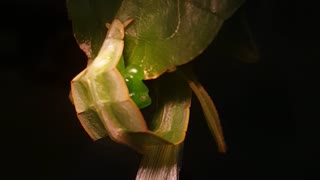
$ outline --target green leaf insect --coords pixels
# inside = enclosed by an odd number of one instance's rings
[[[131,98],[125,80],[129,78],[129,87],[140,81],[142,76],[132,67],[126,68],[124,71],[125,78],[121,74],[117,68],[117,66],[122,56],[124,44],[124,28],[127,23],[122,24],[119,20],[115,19],[112,23],[107,33],[106,37],[98,54],[94,60],[80,73],[71,81],[71,98],[74,104],[79,120],[92,139],[96,140],[108,136],[115,141],[119,143],[125,144],[139,152],[143,153],[148,147],[161,144],[168,144],[173,145],[181,143],[184,139],[188,121],[190,102],[190,98],[184,98],[183,94],[179,94],[183,99],[172,108],[168,108],[165,104],[162,109],[159,107],[159,114],[164,109],[168,113],[173,110],[178,112],[170,117],[169,122],[180,121],[179,126],[171,125],[173,129],[169,131],[163,131],[164,124],[159,123],[154,125],[153,131],[149,130],[145,121],[139,109]],[[133,92],[137,92],[140,97],[141,94],[145,95],[147,91],[141,83],[137,89],[133,89]],[[187,90],[187,97],[191,97],[191,93]],[[179,85],[176,90],[180,90]],[[183,83],[184,90],[186,85]]]
[[[151,104],[140,98],[144,96],[150,99],[148,95],[148,89],[142,82],[143,75],[137,67],[132,66],[124,67],[122,53],[124,46],[124,28],[127,24],[115,19],[110,26],[105,39],[99,52],[95,59],[81,72],[71,81],[71,99],[74,104],[79,120],[84,128],[93,140],[96,140],[108,136],[116,142],[127,145],[142,154],[146,154],[146,158],[155,159],[161,157],[159,161],[155,161],[143,160],[142,162],[146,167],[155,165],[166,166],[170,163],[173,163],[173,167],[168,169],[177,176],[177,165],[178,159],[186,133],[188,124],[191,101],[191,88],[200,99],[205,99],[201,104],[206,110],[208,119],[213,121],[210,127],[217,136],[218,145],[221,152],[225,152],[225,146],[219,121],[213,104],[210,98],[199,83],[189,75],[180,70],[170,75],[165,75],[157,80],[158,86],[157,110],[151,124],[148,127],[137,105],[145,104],[140,107]],[[144,180],[146,175],[155,171],[146,171],[141,168],[136,176]],[[131,93],[136,93],[140,99],[134,102],[134,96],[130,96],[129,90],[132,86]],[[159,173],[160,179],[165,177]],[[166,156],[162,156],[163,152]]]
[[[231,16],[244,0],[128,0],[116,1],[86,0],[67,0],[68,12],[73,24],[74,35],[80,47],[86,54],[88,58],[88,66],[72,80],[70,98],[75,107],[78,119],[86,131],[93,140],[109,137],[116,142],[127,146],[144,155],[136,179],[177,179],[179,170],[178,163],[188,125],[192,94],[192,91],[199,100],[207,121],[208,126],[216,141],[219,152],[226,152],[226,147],[218,113],[212,100],[187,64],[201,53],[210,44],[217,34],[224,21]],[[145,108],[151,104],[154,108],[153,117],[146,121],[140,109]],[[151,101],[149,90],[144,81],[153,79],[154,95]],[[112,21],[112,24],[104,24]]]

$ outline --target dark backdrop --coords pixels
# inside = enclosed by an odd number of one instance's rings
[[[79,123],[73,107],[69,101],[70,80],[86,67],[86,58],[73,39],[71,23],[68,19],[64,1],[38,1],[34,0],[27,3],[16,2],[2,3],[0,36],[1,41],[1,112],[3,145],[2,162],[10,176],[25,176],[66,179],[134,179],[141,157],[130,149],[112,142],[92,142]],[[221,57],[214,54],[214,43],[194,61],[199,78],[215,102],[220,114],[229,152],[225,156],[217,153],[215,144],[207,127],[198,102],[194,99],[191,110],[191,116],[182,161],[181,179],[199,179],[262,178],[292,175],[297,163],[295,122],[292,117],[293,105],[289,88],[290,61],[289,34],[286,27],[293,21],[294,15],[282,12],[289,6],[285,2],[269,1],[249,1],[243,4],[248,16],[248,21],[260,52],[260,60],[256,63],[245,63],[232,58]],[[226,22],[232,23],[232,18]],[[311,149],[310,154],[315,153]]]

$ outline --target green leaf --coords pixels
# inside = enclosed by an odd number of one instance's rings
[[[154,99],[155,111],[154,116],[149,126],[151,131],[167,140],[180,143],[184,140],[187,130],[189,120],[189,116],[191,103],[192,92],[187,82],[180,76],[176,72],[172,73],[165,74],[156,80],[154,88],[156,96]]]
[[[110,22],[115,18],[119,19],[123,22],[131,18],[135,20],[126,29],[124,57],[127,65],[133,64],[144,68],[144,79],[151,79],[156,78],[165,72],[175,70],[175,67],[189,62],[204,51],[208,45],[212,42],[224,21],[231,16],[244,0],[150,0],[131,0],[115,1],[93,0],[67,0],[69,15],[72,21],[75,36],[80,46],[86,53],[89,57],[89,59],[93,59],[99,50],[106,32],[105,23]]]
[[[176,66],[187,63],[203,52],[206,47],[210,44],[218,32],[224,20],[230,16],[238,7],[243,0],[226,0],[222,1],[214,0],[160,0],[124,0],[117,14],[116,18],[123,21],[129,18],[134,18],[135,21],[128,27],[125,39],[126,44],[124,54],[128,64],[135,64],[140,66],[145,70],[145,79],[152,79],[157,77],[166,71],[170,71],[174,70]]]

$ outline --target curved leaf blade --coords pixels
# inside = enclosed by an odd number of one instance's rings
[[[175,67],[187,63],[203,52],[206,47],[210,44],[218,32],[224,20],[230,16],[240,5],[243,0],[216,1],[218,0],[178,0],[174,1],[170,0],[165,0],[161,1],[155,0],[146,1],[142,0],[124,0],[116,16],[118,19],[123,20],[130,18],[136,19],[127,29],[127,33],[125,38],[126,44],[124,51],[124,55],[128,64],[134,64],[144,68],[145,79],[152,79],[156,78],[165,72],[175,70]]]
[[[144,73],[145,79],[152,79],[156,78],[165,72],[175,70],[175,67],[189,62],[204,51],[204,50],[214,39],[225,19],[229,18],[244,0],[145,0],[130,0],[116,1],[92,0],[67,0],[69,15],[72,21],[75,36],[81,48],[85,51],[89,58],[93,59],[99,50],[106,31],[105,23],[110,22],[115,18],[119,19],[123,22],[134,17],[134,22],[127,27],[126,31],[124,55],[127,65],[134,64],[140,66],[144,69]]]

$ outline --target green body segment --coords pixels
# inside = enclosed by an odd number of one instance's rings
[[[143,80],[144,76],[142,68],[138,66],[134,65],[130,65],[126,67],[125,68],[124,61],[123,56],[122,56],[117,66],[117,68],[122,75],[127,85],[129,92],[129,94],[131,98],[139,108],[140,109],[144,108],[150,105],[152,101],[149,95],[149,91],[148,87],[144,84]]]

